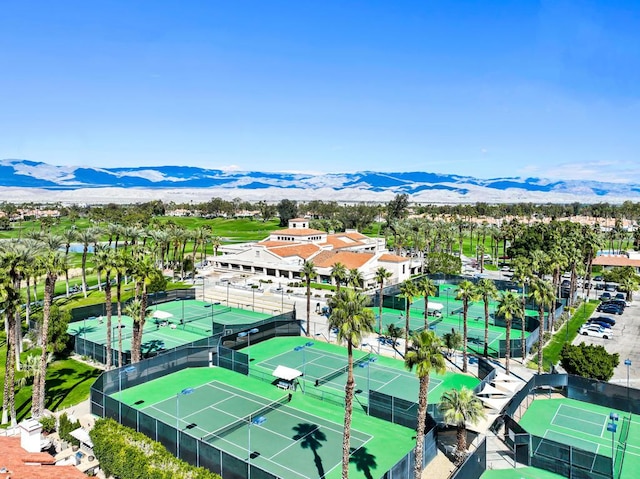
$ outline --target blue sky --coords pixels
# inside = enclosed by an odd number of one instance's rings
[[[351,172],[356,171],[426,171],[482,177],[519,176],[640,182],[640,2],[636,1],[362,1],[207,0],[195,1],[53,1],[4,0],[0,6],[0,158],[20,158],[60,165],[110,166],[183,165],[265,171]]]

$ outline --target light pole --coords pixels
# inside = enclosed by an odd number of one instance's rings
[[[255,334],[259,332],[259,328],[252,328],[252,329],[238,333],[237,337],[242,338],[247,337],[247,343],[248,343],[247,347],[249,350],[250,346],[250,338],[252,334]],[[250,362],[250,353],[248,349],[247,354],[248,358],[248,362]]]
[[[184,324],[184,298],[182,298],[181,301],[182,310],[182,314],[181,319],[182,317],[182,321]]]
[[[281,285],[281,283],[280,282],[279,286],[281,294],[281,312],[284,313],[284,290]]]
[[[628,358],[626,359],[625,359],[624,363],[627,368],[627,398],[629,404],[629,398],[630,378],[630,367],[632,363],[630,359]]]
[[[194,389],[190,387],[182,390],[176,394],[176,420],[177,442],[177,452],[176,457],[179,458],[180,456],[180,429],[179,424],[180,420],[179,407],[179,400],[180,396],[187,395],[193,393]]]
[[[612,477],[615,477],[615,469],[614,465],[615,455],[615,435],[617,428],[617,422],[619,419],[618,413],[610,412],[609,418],[609,422],[607,424],[607,431],[612,432],[612,461],[611,465],[612,471]]]
[[[121,396],[122,386],[121,381],[122,383],[122,375],[123,373],[128,376],[128,375],[136,370],[137,369],[133,366],[131,365],[126,367],[118,372],[119,384],[118,394],[119,412],[119,421],[121,424],[121,411],[122,401]]]
[[[230,284],[231,283],[227,282],[227,293],[226,297],[227,307],[231,306],[229,304],[229,288]]]
[[[255,313],[255,289],[252,285],[252,309]]]
[[[251,477],[251,461],[252,457],[251,446],[251,425],[259,426],[265,423],[267,419],[265,416],[259,416],[254,418],[249,421],[248,428],[248,479],[252,478]]]
[[[450,288],[445,288],[444,290],[446,294],[446,306],[447,316],[449,316],[449,296],[448,292],[450,291]]]
[[[297,352],[302,351],[302,359],[303,363],[302,366],[303,372],[302,376],[306,382],[306,357],[305,352],[306,348],[313,347],[314,343],[309,341],[303,345],[296,346],[293,350]],[[302,389],[304,395],[305,390],[304,386]]]
[[[363,362],[358,365],[361,368],[366,368],[367,370],[367,415],[371,414],[370,413],[370,365],[378,359],[375,357],[370,357],[367,361]]]

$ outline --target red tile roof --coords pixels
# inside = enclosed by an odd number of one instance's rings
[[[362,253],[346,251],[324,251],[313,258],[313,261],[316,266],[322,268],[329,268],[338,262],[342,263],[347,269],[360,268],[374,257],[373,253],[360,252]]]
[[[19,437],[0,437],[0,469],[4,468],[8,471],[6,474],[0,473],[0,479],[10,478],[15,479],[85,479],[87,476],[71,465],[65,466],[55,466],[55,460],[49,453],[30,453],[24,450],[21,446],[21,442]]]
[[[290,244],[290,243],[286,246],[280,246],[269,248],[268,247],[269,251],[281,257],[287,257],[298,256],[302,258],[307,259],[318,252],[321,249],[317,245],[309,243],[303,244]]]
[[[300,236],[322,235],[326,235],[326,232],[320,230],[305,228],[286,228],[288,229],[278,230],[273,231],[269,234],[272,236],[277,235]]]
[[[384,254],[380,256],[379,261],[384,262],[391,262],[396,263],[407,262],[411,260],[409,258],[396,255],[392,254]]]
[[[593,265],[608,266],[625,266],[640,267],[640,259],[631,259],[625,255],[601,255],[595,257],[593,261]]]

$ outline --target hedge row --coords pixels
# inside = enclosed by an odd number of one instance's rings
[[[178,459],[170,453],[159,443],[150,439],[146,436],[122,425],[111,419],[99,419],[90,433],[96,458],[100,461],[101,467],[107,476],[112,475],[121,479],[221,479],[221,477],[204,468],[196,467]]]

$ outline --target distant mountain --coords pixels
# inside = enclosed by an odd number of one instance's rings
[[[640,197],[640,185],[568,180],[564,181],[553,181],[540,178],[502,178],[482,179],[464,176],[421,172],[384,173],[368,171],[353,173],[312,174],[227,171],[183,166],[112,168],[57,166],[25,160],[0,160],[0,201],[56,201],[97,203],[146,201],[152,199],[181,202],[190,201],[204,201],[212,197],[234,198],[238,197],[252,201],[262,199],[273,201],[286,198],[304,201],[314,199],[345,201],[387,201],[398,193],[408,193],[413,201],[426,203],[517,202],[606,202],[617,203],[629,199],[638,201]]]

